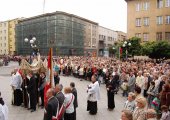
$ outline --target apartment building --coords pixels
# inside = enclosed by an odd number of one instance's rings
[[[18,25],[18,20],[20,20],[18,17],[17,19],[9,20],[8,23],[8,45],[9,49],[8,47],[9,53],[11,55],[15,55],[16,53],[16,46],[15,42],[16,44],[15,35],[15,27],[17,23]]]
[[[9,54],[9,47],[7,46],[9,46],[8,42],[9,44],[8,39],[8,21],[3,21],[5,22],[0,22],[0,55],[5,55]]]
[[[125,33],[121,31],[114,31],[117,33],[116,37],[117,35],[116,40],[122,42],[126,40],[127,40],[127,33]]]
[[[97,55],[101,56],[105,56],[106,53],[107,55],[109,51],[109,47],[113,46],[115,41],[119,40],[118,39],[118,35],[116,31],[109,29],[101,26],[100,25],[98,29],[99,33],[98,46],[98,52],[99,54]]]
[[[125,0],[127,3],[127,37],[130,38],[135,36],[141,38],[142,42],[153,41],[165,40],[170,41],[170,0]]]

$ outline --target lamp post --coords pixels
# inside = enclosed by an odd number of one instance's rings
[[[37,45],[35,43],[36,39],[37,38],[33,37],[29,40],[30,39],[26,38],[24,40],[27,44],[29,41],[30,45],[30,50],[32,48],[34,52],[35,55],[37,55],[38,49],[37,50]],[[32,52],[30,52],[30,59],[29,63],[31,64],[31,56]]]
[[[125,54],[126,52],[126,61],[128,57],[128,47],[131,46],[131,43],[126,41],[124,41],[123,46],[126,50]]]
[[[113,57],[115,57],[115,49],[117,49],[113,46],[112,48],[113,52]]]

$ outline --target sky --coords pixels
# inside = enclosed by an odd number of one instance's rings
[[[61,11],[76,15],[93,21],[99,23],[99,25],[116,31],[120,31],[127,32],[127,5],[125,1],[126,0],[45,0],[45,7],[44,12],[47,13],[58,11]],[[43,4],[44,0],[0,0],[0,21],[6,21],[12,19],[24,17],[26,17],[26,18],[38,15],[43,14]]]

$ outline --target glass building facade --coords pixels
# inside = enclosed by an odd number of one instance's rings
[[[16,26],[16,46],[17,54],[20,55],[28,55],[33,53],[33,48],[32,50],[31,45],[28,41],[27,44],[24,40],[25,38],[32,39],[32,37],[36,37],[36,39],[35,43],[40,52],[41,55],[47,55],[50,47],[53,47],[53,55],[83,55],[84,53],[84,46],[85,34],[86,24],[84,20],[74,15],[66,13],[60,12],[56,12],[54,13],[50,13],[30,18],[25,19],[20,21],[19,22]]]

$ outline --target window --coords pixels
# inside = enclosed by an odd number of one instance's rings
[[[157,0],[157,8],[162,8],[163,6],[163,0]]]
[[[6,43],[4,43],[4,47],[6,47]]]
[[[170,15],[169,15],[167,16],[166,17],[166,24],[170,24]]]
[[[143,41],[148,41],[149,39],[149,34],[147,33],[143,33]]]
[[[6,40],[6,36],[5,35],[4,40]]]
[[[136,25],[137,27],[141,26],[141,18],[136,18]]]
[[[135,36],[139,38],[141,38],[141,33],[136,33]]]
[[[165,32],[165,40],[166,40],[170,41],[170,32]]]
[[[144,26],[149,26],[149,18],[148,17],[144,17],[143,23],[144,21]]]
[[[4,30],[4,34],[6,34],[6,30]]]
[[[157,16],[157,25],[163,24],[163,17],[161,16]]]
[[[170,7],[170,0],[165,0],[165,7]]]
[[[143,8],[144,10],[148,10],[149,8],[149,2],[144,2],[143,4]]]
[[[162,32],[157,32],[156,35],[156,40],[162,40]]]
[[[136,5],[136,11],[140,11],[141,7],[141,5],[142,4],[138,3]]]

